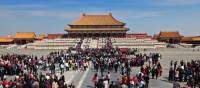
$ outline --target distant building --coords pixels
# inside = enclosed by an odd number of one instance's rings
[[[125,23],[119,21],[114,18],[111,13],[107,15],[89,15],[83,14],[80,18],[80,19],[69,24],[68,23],[69,28],[66,28],[63,30],[67,31],[69,36],[74,37],[124,37],[126,36],[126,32],[130,29],[124,27],[125,25]]]
[[[48,34],[47,37],[47,39],[52,39],[61,38],[65,38],[65,34]]]
[[[158,36],[158,34],[154,34],[152,38],[152,39],[156,39],[154,40],[158,39],[159,34]]]
[[[180,43],[182,36],[178,33],[180,32],[165,32],[161,31],[157,37],[158,40],[162,42],[172,43],[173,44]]]
[[[0,45],[6,45],[13,44],[14,43],[14,39],[11,37],[7,36],[3,36],[1,37],[0,38]]]
[[[196,45],[200,45],[200,36],[194,36],[190,37],[183,37],[181,40],[182,43],[184,43]]]
[[[44,34],[41,34],[36,36],[36,40],[42,40],[47,38],[48,37]]]
[[[27,44],[28,43],[32,43],[35,39],[36,41],[36,34],[33,32],[17,32],[15,35],[14,39],[14,43],[18,44],[19,45]]]
[[[125,37],[130,38],[141,38],[139,39],[144,38],[151,38],[151,36],[150,36],[146,33],[130,33],[125,35],[127,36]]]

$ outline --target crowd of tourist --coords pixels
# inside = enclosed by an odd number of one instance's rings
[[[81,54],[82,52],[77,53],[76,51],[69,49],[68,51],[64,52],[65,51],[57,52],[52,52],[44,58],[43,56],[39,58],[36,56],[13,54],[6,54],[1,56],[0,63],[0,77],[1,79],[0,84],[0,88],[48,88],[73,88],[73,85],[68,83],[69,84],[66,84],[64,74],[63,76],[64,71],[81,69],[85,71],[88,65],[89,59],[86,55],[87,54]],[[55,72],[59,72],[60,78]],[[60,67],[60,70],[55,69]],[[8,79],[8,76],[9,78],[15,78],[13,79]],[[9,77],[9,76],[13,76],[11,77]]]
[[[137,54],[137,50],[131,50],[127,49],[125,50],[121,50],[117,48],[107,47],[97,50],[95,55],[96,57],[92,59],[93,67],[96,71],[92,79],[93,84],[95,87],[96,88],[148,88],[148,84],[150,79],[150,74],[151,74],[153,79],[155,78],[157,79],[162,73],[162,67],[160,63],[159,62],[160,57],[161,59],[161,55],[157,53],[150,53],[149,55],[143,54]],[[131,75],[131,69],[134,65],[135,66],[141,67],[140,71],[135,75]],[[118,73],[122,76],[118,77],[117,78],[116,80],[111,80],[111,72]],[[149,64],[145,66],[144,63],[146,62],[150,63]],[[108,46],[112,45],[109,43],[108,43],[109,44]],[[97,74],[100,73],[100,75]]]
[[[196,88],[197,86],[200,87],[200,67],[199,69],[200,65],[200,60],[192,60],[189,62],[184,62],[183,60],[179,61],[181,62],[175,61],[172,60],[170,63],[170,67],[168,80],[170,81],[181,82],[185,82],[187,83],[187,87],[192,88]]]
[[[138,88],[136,87],[143,88],[148,88],[149,78],[150,80],[150,73],[152,77],[152,79],[156,78],[157,79],[162,73],[162,67],[158,60],[159,56],[157,54],[153,54],[153,59],[153,63],[150,64],[146,66],[145,67],[144,62],[149,61],[147,60],[152,59],[152,57],[146,56],[147,55],[138,54],[140,55],[135,55],[135,58],[121,57],[117,57],[114,55],[101,57],[99,58],[93,59],[93,64],[95,71],[96,69],[96,73],[94,76],[92,80],[94,84],[97,88],[102,88],[103,85],[106,88],[110,87],[108,88],[120,88],[123,86],[129,88]],[[140,66],[141,68],[137,75],[131,75],[131,68],[134,66]],[[110,72],[120,73],[121,75],[121,77],[120,77],[115,80],[110,80]],[[100,74],[98,77],[98,72],[100,72]],[[136,61],[139,60],[138,62]]]
[[[96,70],[96,73],[92,79],[93,85],[97,88],[119,88],[123,87],[128,88],[148,88],[149,79],[151,73],[152,78],[158,78],[162,73],[162,67],[160,63],[159,64],[159,59],[161,59],[161,55],[157,53],[150,53],[149,55],[145,54],[137,53],[137,49],[125,49],[113,48],[111,42],[108,38],[105,47],[93,49],[89,48],[84,49],[84,50],[79,47],[75,49],[71,48],[66,51],[55,51],[46,56],[39,57],[31,55],[7,54],[1,56],[0,61],[0,88],[74,88],[75,86],[70,83],[66,83],[65,78],[63,74],[65,71],[74,70],[86,70],[88,67],[90,62],[92,62],[94,70]],[[134,66],[141,67],[140,71],[135,75],[131,75],[131,68]],[[118,73],[121,75],[115,80],[111,80],[111,72]],[[149,65],[144,65],[146,61]],[[9,76],[13,76],[11,77],[9,79]],[[15,79],[10,79],[12,77]],[[98,74],[100,71],[100,75]],[[60,73],[58,74],[55,73]]]

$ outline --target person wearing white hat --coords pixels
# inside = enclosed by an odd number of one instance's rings
[[[47,75],[46,78],[48,81],[50,78],[50,76]]]
[[[130,81],[130,86],[128,87],[133,88],[135,87],[135,84],[133,80]]]

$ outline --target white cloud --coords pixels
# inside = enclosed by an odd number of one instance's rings
[[[5,8],[18,9],[22,9],[20,8],[25,9],[31,9],[32,8],[36,9],[39,8],[37,9],[42,8],[49,7],[47,5],[39,4],[15,4],[13,5],[0,5],[0,8]]]
[[[65,11],[49,10],[24,10],[26,11],[18,10],[1,10],[0,8],[0,18],[11,18],[9,19],[24,17],[49,17],[60,18],[64,18],[62,19],[67,18],[71,18],[78,17],[80,13],[81,12],[69,11]]]
[[[31,16],[41,16],[46,17],[44,16],[48,17],[52,17],[65,18],[72,18],[77,16],[74,14],[78,14],[80,12],[68,11],[63,11],[49,10],[31,10],[33,11],[28,11],[28,15]]]
[[[125,17],[127,19],[136,19],[145,18],[152,17],[163,16],[164,15],[162,11],[113,11],[113,13],[119,15],[117,16]]]
[[[162,12],[156,11],[137,11],[125,10],[121,11],[117,10],[116,12],[116,10],[110,11],[94,11],[96,10],[88,11],[83,11],[85,12],[77,11],[71,11],[59,10],[61,11],[57,10],[1,10],[0,8],[0,18],[9,18],[13,19],[11,18],[27,17],[46,17],[63,18],[63,19],[70,18],[75,18],[79,17],[82,13],[91,14],[104,14],[113,13],[115,17],[116,16],[121,17],[128,19],[133,18],[135,19],[140,18],[153,17],[157,16],[161,16],[163,15]]]
[[[164,26],[166,27],[161,27],[160,30],[163,31],[180,31],[181,28],[179,27],[172,27]]]

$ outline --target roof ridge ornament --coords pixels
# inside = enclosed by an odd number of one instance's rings
[[[109,15],[112,16],[112,13],[110,12],[109,11]]]
[[[86,16],[85,12],[84,14],[83,12],[82,16]]]

